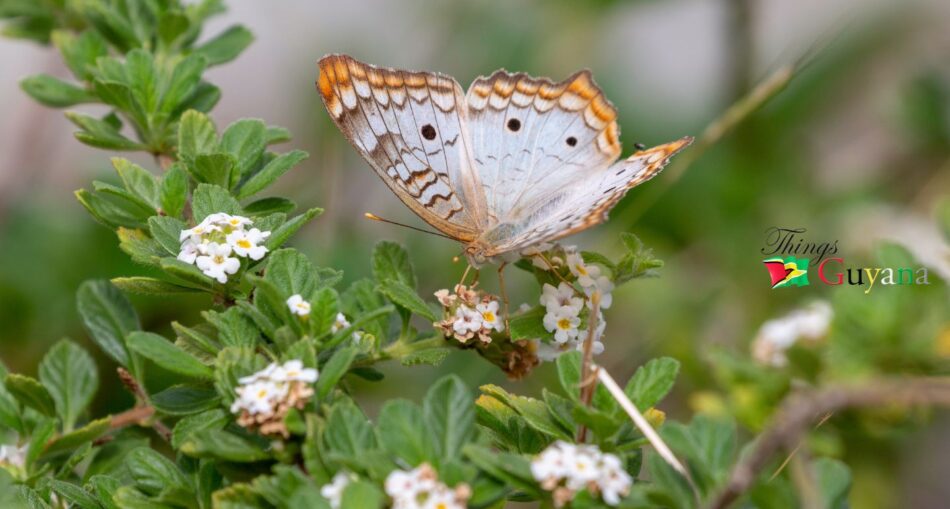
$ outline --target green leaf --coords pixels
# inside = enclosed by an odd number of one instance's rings
[[[166,115],[171,115],[174,111],[178,111],[189,101],[201,82],[201,78],[206,66],[206,61],[202,56],[193,54],[186,57],[176,64],[167,85],[164,89],[158,108],[159,111]]]
[[[290,132],[284,128],[273,126],[268,126],[265,136],[267,145],[277,144],[291,141],[292,138]]]
[[[279,248],[285,242],[295,233],[308,222],[323,212],[322,208],[313,208],[287,221],[276,230],[274,230],[264,245],[269,249],[272,250]]]
[[[181,221],[172,217],[164,216],[154,216],[148,219],[149,228],[152,236],[170,255],[177,256],[180,250],[180,233],[188,227]]]
[[[831,509],[844,509],[848,507],[848,495],[852,482],[850,470],[846,464],[830,458],[817,458],[812,464],[814,478],[817,482],[819,490],[824,507]]]
[[[154,278],[146,277],[120,277],[110,280],[112,284],[124,292],[142,295],[165,296],[173,296],[185,294],[191,294],[201,292],[196,289],[177,285],[169,282]]]
[[[126,341],[130,349],[165,369],[188,377],[209,380],[213,378],[213,370],[163,337],[153,333],[140,331],[134,331],[127,336]]]
[[[48,390],[35,379],[24,375],[10,373],[5,376],[4,383],[8,392],[21,403],[36,410],[45,415],[52,417],[56,415],[55,403]]]
[[[381,509],[384,505],[385,497],[378,487],[368,482],[362,481],[355,481],[348,484],[345,488],[342,495],[340,508],[349,509]]]
[[[343,399],[331,408],[324,436],[327,446],[333,451],[347,456],[356,457],[363,453],[372,449],[376,446],[374,431],[370,423],[361,410],[350,399]]]
[[[377,434],[380,444],[392,454],[402,459],[410,466],[416,466],[424,462],[431,462],[435,460],[432,449],[432,443],[427,433],[422,410],[416,405],[406,400],[389,400],[380,411],[377,426]]]
[[[139,321],[134,309],[126,297],[108,281],[100,280],[91,280],[83,283],[77,293],[77,303],[78,311],[87,330],[100,348],[122,366],[129,367],[130,358],[123,339],[132,331],[140,328]]]
[[[260,161],[265,149],[265,138],[266,126],[263,121],[256,119],[241,119],[229,125],[222,135],[221,144],[222,149],[234,156],[236,162],[235,166],[236,172],[228,187],[231,187],[237,183],[239,178],[249,174]]]
[[[539,488],[531,472],[529,461],[522,456],[508,453],[496,453],[485,447],[469,443],[464,449],[464,455],[478,467],[489,475],[536,498],[541,498],[544,494]]]
[[[98,375],[96,366],[91,356],[82,348],[67,340],[61,340],[47,352],[39,366],[39,378],[54,400],[57,413],[62,421],[64,431],[71,431],[77,419],[90,403],[98,387]]]
[[[551,437],[568,441],[572,440],[571,430],[565,428],[549,413],[547,405],[542,401],[535,399],[511,394],[500,387],[490,384],[479,387],[482,392],[500,401],[513,409],[533,428]]]
[[[258,200],[245,205],[244,209],[250,216],[265,216],[279,213],[288,214],[296,208],[297,204],[287,198],[269,197]]]
[[[401,364],[405,366],[422,365],[439,366],[452,351],[450,348],[426,348],[428,349],[418,350],[404,356],[400,360]]]
[[[199,154],[189,163],[185,165],[185,168],[197,182],[211,184],[225,188],[229,187],[232,173],[235,167],[235,158],[229,154],[221,153],[213,153],[211,154]]]
[[[301,161],[309,157],[306,152],[300,150],[296,150],[277,157],[268,162],[262,169],[252,176],[241,186],[237,196],[240,200],[251,196],[259,192],[269,186],[290,169]]]
[[[85,443],[90,442],[98,438],[110,430],[110,425],[112,421],[112,417],[105,417],[90,422],[81,428],[64,434],[47,444],[44,452],[44,456],[50,456],[64,451],[68,451],[76,448]]]
[[[193,110],[188,110],[182,116],[179,124],[178,141],[178,150],[179,158],[183,160],[193,160],[197,155],[215,152],[218,146],[218,139],[215,125],[209,117],[203,113]]]
[[[121,195],[125,191],[119,190],[116,196],[101,192],[92,192],[82,189],[75,192],[76,198],[96,220],[112,229],[119,227],[139,228],[152,212],[142,208],[138,203],[130,201]]]
[[[236,25],[229,28],[195,49],[196,52],[206,57],[209,65],[219,65],[230,61],[237,57],[253,40],[253,35],[244,26]]]
[[[220,402],[220,398],[215,390],[207,388],[182,385],[174,385],[150,397],[151,402],[160,412],[171,415],[188,415],[197,413],[217,407]]]
[[[112,159],[112,163],[127,190],[135,196],[155,209],[160,208],[159,191],[159,179],[150,172],[126,159],[117,157]]]
[[[162,42],[166,45],[171,45],[189,29],[190,22],[188,17],[178,10],[163,12],[158,22],[157,32]]]
[[[288,296],[299,294],[307,301],[311,298],[318,286],[318,281],[313,266],[307,257],[295,249],[281,249],[270,253],[268,266],[264,279],[272,283],[283,295]]]
[[[223,429],[230,420],[229,416],[223,409],[213,409],[208,411],[188,416],[180,419],[173,429],[171,443],[177,450],[194,432],[211,429]]]
[[[129,139],[124,136],[112,125],[105,121],[97,119],[91,116],[75,112],[65,112],[66,117],[82,130],[75,133],[75,137],[82,143],[99,148],[115,150],[142,150],[146,147],[138,142]]]
[[[170,257],[161,260],[160,265],[161,269],[178,284],[191,287],[197,289],[208,291],[212,288],[215,282],[203,274],[203,272],[195,266]]]
[[[234,462],[252,462],[267,459],[271,456],[259,446],[237,435],[223,430],[213,429],[206,429],[193,432],[182,444],[180,450],[185,454],[195,457],[212,457]]]
[[[452,375],[443,378],[430,388],[423,401],[423,410],[427,428],[435,442],[435,455],[446,460],[457,457],[463,446],[472,440],[475,434],[473,397],[462,381],[456,376]]]
[[[544,306],[537,306],[525,312],[515,314],[509,318],[509,325],[512,341],[527,339],[543,339],[552,338],[553,334],[544,329],[543,318],[546,312]]]
[[[165,173],[161,180],[159,192],[159,200],[162,211],[168,216],[177,218],[181,216],[187,199],[189,186],[187,174],[180,163],[176,163]]]
[[[316,395],[321,401],[325,399],[336,385],[346,373],[356,356],[357,350],[351,347],[342,347],[333,353],[329,360],[323,366],[316,384]]]
[[[21,88],[34,99],[45,105],[53,107],[67,107],[83,103],[95,102],[96,98],[81,87],[71,84],[45,74],[41,74],[26,78],[20,82]]]
[[[94,496],[79,486],[54,479],[50,481],[50,488],[60,496],[71,504],[70,507],[84,509],[100,509],[101,507]]]
[[[671,389],[675,382],[680,366],[679,362],[669,357],[664,357],[651,360],[639,368],[625,386],[625,393],[639,410],[643,410],[655,406]]]
[[[188,479],[174,463],[157,452],[151,449],[143,447],[131,451],[126,458],[125,462],[129,472],[135,481],[138,488],[150,493],[158,493],[166,490],[180,489],[186,491],[192,491],[192,486]]]
[[[77,79],[89,82],[92,78],[92,71],[96,66],[97,59],[107,55],[107,44],[96,31],[89,29],[76,36],[74,32],[67,30],[57,30],[52,33],[52,42],[59,49],[64,61]]]
[[[396,279],[385,279],[380,281],[379,290],[385,295],[394,303],[401,307],[410,311],[433,322],[440,320],[438,316],[415,291],[400,280]]]
[[[373,276],[379,282],[390,280],[396,280],[413,289],[416,289],[416,278],[406,250],[397,243],[389,241],[380,241],[375,247],[373,253]]]
[[[310,330],[312,336],[318,337],[330,332],[336,320],[337,313],[339,312],[339,298],[335,290],[329,287],[324,287],[317,290],[311,298]]]
[[[559,356],[556,361],[556,365],[558,374],[558,378],[563,389],[571,400],[576,402],[579,401],[579,390],[581,374],[580,364],[582,356],[580,352],[568,352]]]
[[[241,214],[241,208],[237,201],[231,196],[227,190],[215,185],[205,184],[199,184],[194,191],[192,198],[192,211],[196,222],[200,222],[213,213]]]

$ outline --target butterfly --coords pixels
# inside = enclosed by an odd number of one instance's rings
[[[465,94],[456,80],[443,74],[376,67],[336,53],[320,59],[317,88],[332,119],[345,136],[402,202],[441,233],[464,244],[464,253],[473,266],[516,258],[521,254],[605,221],[609,212],[630,189],[655,176],[673,155],[693,141],[691,137],[636,152],[622,161],[616,110],[585,69],[560,82],[499,70],[489,76],[476,78]]]

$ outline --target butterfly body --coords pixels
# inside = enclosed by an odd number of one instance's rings
[[[464,253],[473,265],[516,258],[521,252],[577,232],[606,220],[607,213],[629,189],[657,174],[673,154],[692,142],[690,137],[639,152],[617,163],[621,150],[615,109],[585,70],[559,82],[501,70],[475,80],[465,94],[455,80],[442,74],[378,68],[343,55],[329,55],[320,60],[317,87],[334,122],[395,194],[422,219],[446,235],[464,244]]]

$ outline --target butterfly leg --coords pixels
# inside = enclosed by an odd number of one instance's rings
[[[510,336],[509,319],[509,304],[503,275],[503,271],[507,264],[507,262],[502,262],[499,266],[498,271],[499,285],[503,306],[503,313],[505,324],[505,328]]]

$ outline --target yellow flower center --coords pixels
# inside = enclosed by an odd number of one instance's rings
[[[440,502],[436,504],[436,508],[439,509],[448,509],[448,505],[447,504],[443,502]]]
[[[267,390],[265,389],[260,389],[258,393],[258,398],[262,398],[266,396],[267,394]]]
[[[240,247],[244,248],[245,249],[249,249],[253,246],[251,244],[248,240],[244,239],[240,239],[242,240],[238,240],[236,244]]]
[[[482,314],[484,320],[490,322],[494,322],[496,318],[495,314],[491,311],[487,311]]]
[[[217,264],[221,264],[225,262],[224,257],[219,255],[215,255],[213,259],[213,261]]]
[[[558,328],[566,330],[571,328],[571,324],[570,320],[566,318],[561,318],[557,323]]]

